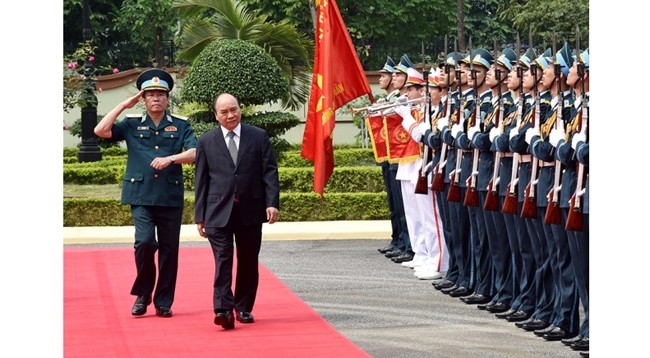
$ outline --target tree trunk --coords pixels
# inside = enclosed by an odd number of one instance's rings
[[[156,33],[154,42],[156,58],[156,62],[155,67],[160,68],[164,68],[166,64],[165,63],[163,46],[162,33],[162,29],[163,28],[159,27],[156,29]]]
[[[457,0],[457,31],[458,45],[458,49],[462,54],[465,50],[464,33],[463,8],[463,0]]]

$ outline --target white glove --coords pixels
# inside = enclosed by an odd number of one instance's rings
[[[467,134],[469,139],[472,140],[474,136],[480,129],[479,127],[475,126],[468,129],[468,133]]]
[[[526,131],[525,138],[526,143],[531,144],[531,141],[534,136],[539,136],[540,134],[539,127],[531,127]]]
[[[430,129],[430,127],[427,123],[421,122],[413,128],[412,133],[411,131],[411,136],[414,141],[419,142],[426,131],[428,129]],[[403,119],[402,126],[408,131],[411,126],[406,127]]]
[[[549,141],[552,146],[556,147],[560,140],[564,139],[565,134],[564,134],[562,130],[555,128],[550,132],[549,139]]]
[[[454,124],[452,127],[451,132],[451,136],[454,138],[456,138],[459,132],[461,132],[463,128],[462,129],[462,125],[458,124]]]
[[[574,134],[572,138],[571,147],[575,150],[578,143],[581,142],[586,142],[586,136],[583,132],[579,132],[579,133]]]
[[[449,119],[448,117],[443,117],[438,120],[437,125],[438,130],[442,131],[443,128],[448,125]]]
[[[498,127],[494,127],[490,130],[489,134],[489,138],[491,142],[493,142],[495,138],[499,136],[500,135],[500,131]]]
[[[519,134],[519,131],[518,127],[516,130],[516,128],[512,128],[509,133],[509,139],[512,140],[512,138]]]
[[[432,166],[433,162],[431,161],[426,164],[424,170],[425,168],[424,173],[427,174],[432,171]]]
[[[398,114],[403,118],[407,117],[407,113],[410,117],[411,113],[411,109],[410,106],[404,105],[400,105],[402,106],[397,106],[393,107],[393,111]]]

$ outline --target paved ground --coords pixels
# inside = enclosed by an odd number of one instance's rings
[[[373,357],[445,358],[484,357],[488,358],[579,357],[579,353],[557,342],[548,342],[505,321],[435,290],[428,281],[418,280],[412,275],[413,271],[392,262],[378,252],[377,248],[387,243],[389,224],[383,221],[365,222],[280,223],[264,226],[265,235],[260,256],[261,262],[337,329]],[[114,227],[110,228],[64,228],[64,244],[69,245],[83,244],[100,245],[132,245],[132,227]],[[181,241],[183,246],[208,245],[206,241],[198,236],[193,225],[183,226]]]
[[[353,240],[283,241],[263,242],[260,261],[297,294],[342,333],[375,358],[392,357],[410,357],[415,358],[448,357],[579,357],[579,353],[558,342],[548,342],[484,311],[435,290],[428,281],[418,280],[412,275],[413,271],[383,257],[376,249],[388,240]]]

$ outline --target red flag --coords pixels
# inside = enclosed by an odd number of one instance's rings
[[[410,134],[406,131],[402,125],[402,117],[397,114],[390,114],[383,117],[386,126],[388,143],[388,154],[390,163],[409,162],[414,161],[421,156],[420,149],[420,144],[416,142],[412,139]],[[414,118],[418,119],[416,112]]]
[[[372,92],[346,27],[334,0],[317,0],[318,18],[316,30],[314,67],[308,111],[302,145],[301,156],[314,162],[314,190],[323,197],[324,188],[332,173],[334,165],[333,150],[333,132],[335,124],[335,110],[361,95],[368,94],[373,103]]]
[[[375,158],[376,162],[379,163],[388,160],[387,128],[384,122],[384,116],[380,114],[381,115],[372,115],[365,118],[367,127],[371,135],[370,137]]]

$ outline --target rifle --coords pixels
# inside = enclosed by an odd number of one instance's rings
[[[496,151],[494,154],[494,164],[492,177],[487,188],[487,193],[484,205],[484,210],[489,211],[498,211],[499,200],[499,196],[497,188],[500,178],[499,179],[500,161],[502,156],[501,152]],[[498,79],[498,103],[497,112],[495,115],[495,127],[498,128],[500,123],[503,121],[504,109],[504,105],[502,95],[502,77],[501,79],[502,72],[495,63],[494,72],[495,70],[495,75]],[[499,58],[496,55],[496,41],[495,44],[495,58]]]
[[[578,162],[577,167],[577,180],[576,189],[570,200],[570,207],[567,218],[565,228],[566,230],[579,231],[583,231],[583,219],[581,203],[581,198],[585,192],[584,186],[585,174],[585,169],[586,169],[582,163]],[[580,83],[581,109],[580,113],[578,115],[576,132],[580,132],[585,125],[584,130],[588,133],[588,100],[584,93],[584,69],[585,65],[580,58],[579,43],[579,29],[577,26],[576,31],[576,51],[577,71]]]
[[[545,224],[552,224],[559,225],[561,222],[561,212],[559,204],[559,199],[561,186],[560,184],[561,178],[562,164],[558,159],[555,162],[554,184],[548,194],[548,202],[545,214],[544,221]],[[553,50],[555,55],[554,68],[555,80],[557,84],[557,94],[558,98],[557,105],[557,117],[554,125],[556,130],[560,124],[564,127],[563,120],[563,94],[561,84],[561,66],[557,59],[557,54],[555,46],[555,33],[553,33]]]
[[[428,194],[428,184],[427,179],[426,166],[430,160],[429,157],[430,148],[425,145],[423,149],[422,165],[419,170],[418,179],[415,189],[415,194]],[[431,100],[429,90],[429,83],[428,78],[429,72],[428,65],[424,51],[424,44],[422,41],[422,53],[421,53],[423,64],[423,74],[425,81],[425,102],[424,109],[425,121],[430,127],[431,123],[431,117],[430,108]]]
[[[531,154],[532,158],[531,171],[531,175],[530,180],[525,189],[524,196],[524,200],[522,206],[521,217],[526,218],[537,218],[537,210],[535,190],[535,185],[537,185],[538,179],[537,180],[539,162],[537,157]],[[540,123],[540,95],[537,86],[537,71],[532,71],[532,63],[531,66],[531,71],[533,72],[534,82],[535,83],[533,87],[535,102],[533,111],[534,113],[531,122],[533,128]],[[532,37],[529,32],[529,44],[532,48]]]
[[[477,187],[479,154],[478,148],[474,148],[472,153],[473,157],[472,167],[470,176],[467,178],[468,182],[466,193],[463,204],[465,206],[479,207],[479,199]],[[472,52],[472,40],[470,36],[469,42],[470,74],[473,80],[473,85],[476,99],[475,100],[475,109],[469,119],[466,128],[470,128],[476,125],[478,120],[480,122],[480,105],[478,95],[477,75],[473,65]],[[470,142],[471,138],[469,138]]]
[[[516,214],[518,205],[518,194],[516,189],[518,180],[519,153],[513,152],[513,158],[511,179],[508,185],[506,194],[502,208],[502,213],[509,214]],[[520,82],[519,89],[519,93],[517,113],[517,118],[515,128],[518,127],[522,119],[524,105],[523,80],[523,68],[521,64],[521,58],[519,54],[520,44],[519,35],[517,32],[517,54],[518,58],[517,62],[517,76]]]
[[[439,161],[433,171],[433,179],[431,185],[431,189],[435,191],[444,191],[445,186],[444,179],[444,167],[446,163],[447,155],[447,144],[443,142]],[[444,45],[445,49],[444,62],[445,70],[447,77],[447,98],[444,107],[444,114],[448,121],[451,114],[451,103],[450,68],[450,64],[447,63],[447,53],[448,39],[446,34]],[[437,126],[431,130],[437,134],[438,132]]]
[[[458,147],[456,154],[456,163],[455,168],[450,175],[450,186],[448,191],[447,200],[450,202],[460,202],[461,198],[461,192],[459,183],[461,172],[462,153],[462,149]],[[457,60],[455,66],[456,70],[455,74],[456,74],[457,85],[459,90],[459,101],[460,103],[457,109],[456,120],[454,121],[450,119],[448,127],[452,128],[454,124],[458,123],[460,120],[463,107],[462,99],[461,80],[461,72]]]

